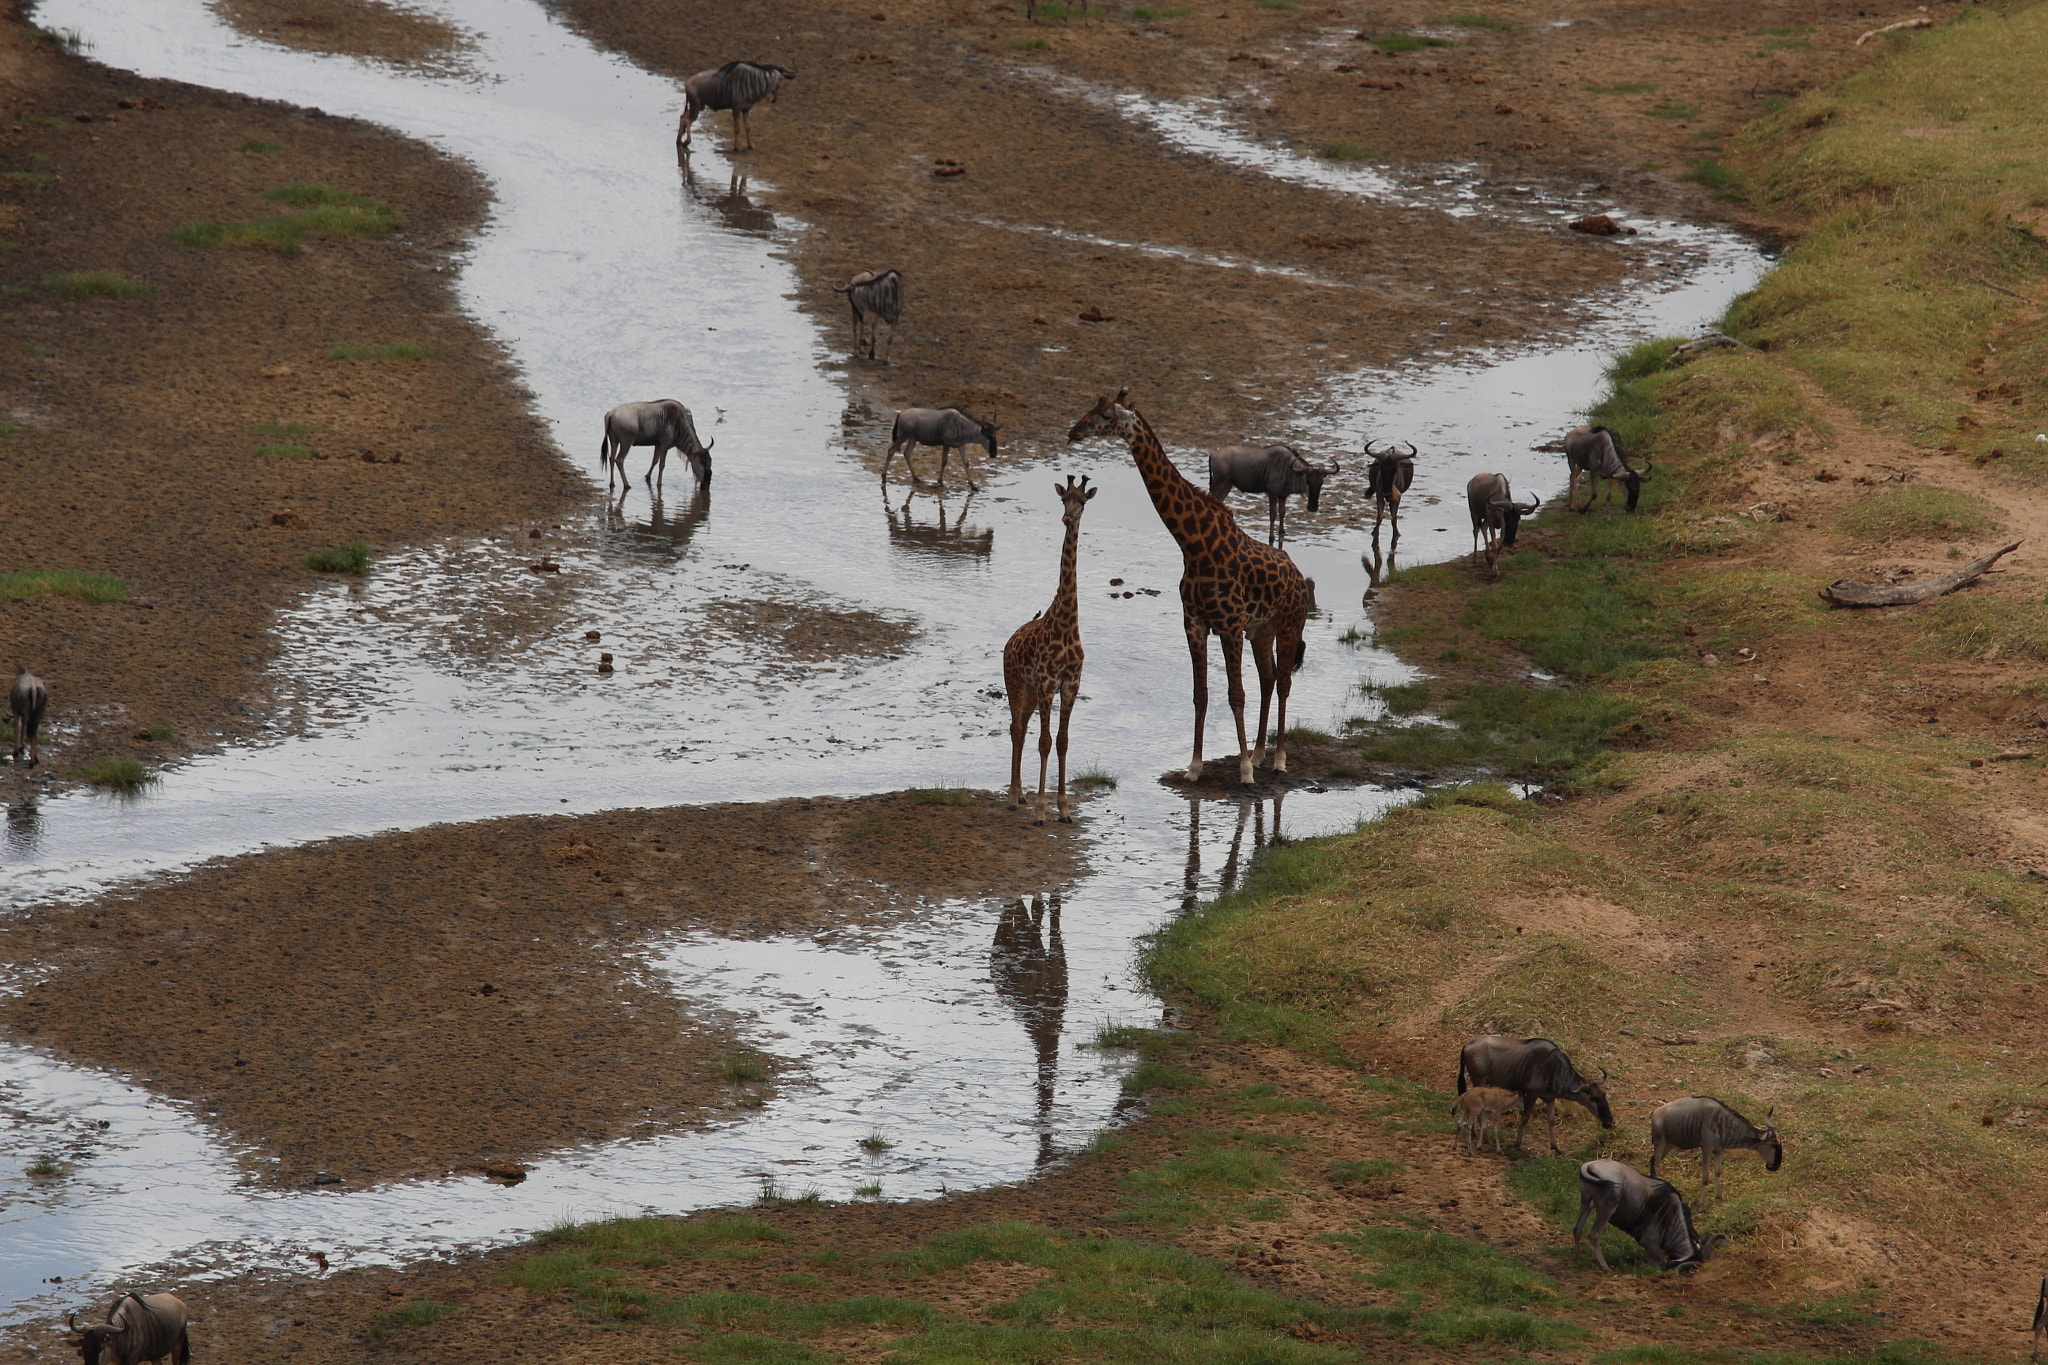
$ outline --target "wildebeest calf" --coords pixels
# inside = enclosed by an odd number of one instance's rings
[[[1513,1113],[1520,1102],[1520,1097],[1510,1091],[1490,1086],[1476,1086],[1459,1095],[1452,1109],[1458,1132],[1465,1137],[1468,1154],[1476,1155],[1479,1145],[1483,1145],[1485,1130],[1490,1124],[1493,1129],[1496,1153],[1504,1155],[1500,1121]]]
[[[1646,1176],[1620,1161],[1603,1159],[1586,1162],[1577,1171],[1582,1200],[1574,1231],[1574,1247],[1579,1246],[1588,1214],[1594,1214],[1591,1235],[1594,1257],[1602,1270],[1608,1270],[1602,1245],[1604,1231],[1609,1222],[1634,1237],[1659,1268],[1691,1273],[1709,1258],[1715,1238],[1701,1239],[1694,1230],[1689,1210],[1678,1191],[1666,1181]]]
[[[18,664],[17,672],[9,693],[9,709],[14,731],[11,760],[18,765],[25,746],[30,756],[29,767],[39,765],[37,737],[41,720],[48,703],[47,688],[40,679]]]

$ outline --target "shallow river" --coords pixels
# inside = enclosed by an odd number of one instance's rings
[[[350,1192],[253,1190],[203,1116],[153,1097],[144,1078],[103,1075],[0,1044],[0,1323],[44,1315],[132,1267],[305,1269],[311,1249],[343,1267],[504,1241],[567,1216],[700,1207],[749,1199],[764,1179],[841,1198],[873,1180],[895,1199],[1020,1178],[1117,1118],[1118,1066],[1074,1046],[1106,1019],[1157,1021],[1162,1009],[1131,977],[1133,938],[1232,881],[1262,839],[1343,829],[1402,795],[1362,788],[1199,807],[1152,780],[1187,759],[1189,680],[1175,597],[1179,561],[1121,447],[1066,448],[1028,472],[991,473],[977,497],[882,494],[848,450],[875,418],[852,402],[842,354],[788,300],[798,283],[776,246],[791,227],[729,195],[729,167],[704,138],[687,174],[672,156],[677,89],[557,24],[533,0],[446,0],[431,7],[476,37],[463,71],[438,75],[279,49],[228,31],[197,0],[43,0],[37,22],[77,33],[103,64],[371,119],[473,162],[495,188],[495,213],[461,264],[460,298],[508,347],[563,449],[588,458],[602,411],[625,398],[680,396],[716,444],[715,493],[695,500],[673,463],[665,508],[636,487],[619,516],[592,507],[559,579],[535,582],[526,541],[455,541],[385,556],[362,585],[321,585],[282,619],[275,687],[306,729],[177,767],[139,801],[77,793],[10,811],[0,851],[0,905],[16,910],[263,847],[491,816],[1001,782],[1007,751],[999,656],[1007,633],[1051,597],[1060,530],[1051,474],[1087,474],[1103,487],[1082,525],[1082,606],[1090,659],[1072,759],[1123,779],[1087,807],[1092,869],[1036,930],[987,903],[945,904],[904,927],[806,941],[688,937],[647,947],[684,993],[803,1068],[759,1115],[709,1131],[561,1153],[511,1189],[455,1178]],[[1634,244],[1647,284],[1615,299],[1559,301],[1608,319],[1566,345],[1479,359],[1445,350],[1398,372],[1337,372],[1289,404],[1279,429],[1401,434],[1429,451],[1412,494],[1403,554],[1425,562],[1463,552],[1462,483],[1481,467],[1506,471],[1526,493],[1555,489],[1560,461],[1529,449],[1571,424],[1613,345],[1706,324],[1764,268],[1756,248],[1717,229],[1652,223]],[[1431,213],[1490,212],[1551,231],[1566,212],[1539,187],[1311,164],[1241,131],[1215,108],[1089,91],[1158,137],[1241,168]],[[1321,597],[1290,718],[1323,727],[1374,709],[1360,685],[1408,676],[1391,657],[1338,638],[1363,621],[1359,535],[1308,533],[1288,545]],[[787,666],[729,604],[748,600],[884,614],[919,630],[902,656]],[[556,606],[562,629],[525,648],[495,648],[477,622],[533,593]],[[1065,965],[1058,988],[1021,987],[1020,953],[1047,960]],[[60,1183],[21,1174],[46,1152],[74,1166]],[[1220,675],[1207,753],[1228,750]],[[618,673],[596,676],[589,629],[601,629]],[[1053,453],[1064,433],[1018,433],[1021,445]],[[855,1144],[877,1128],[897,1145],[873,1158]]]

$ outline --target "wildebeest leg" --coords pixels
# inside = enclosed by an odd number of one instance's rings
[[[1067,790],[1067,763],[1069,732],[1072,709],[1077,698],[1078,682],[1068,685],[1062,692],[1057,740],[1058,764],[1058,820],[1063,823],[1071,823]]]
[[[1524,1095],[1522,1111],[1518,1125],[1517,1138],[1517,1148],[1522,1148],[1524,1144],[1523,1137],[1528,1122],[1532,1115],[1537,1102],[1533,1096]]]
[[[750,150],[750,137],[743,147],[742,140],[746,117],[746,111],[736,108],[732,110],[733,126],[733,148],[735,152]]]
[[[1039,736],[1040,772],[1036,805],[1036,824],[1043,825],[1046,821],[1046,788],[1049,758],[1054,743],[1052,725],[1052,709],[1054,698],[1049,693],[1041,699],[1039,710]]]
[[[659,488],[661,480],[665,478],[665,463],[669,448],[658,440],[654,444],[654,451],[644,481],[654,486],[656,498],[660,497]]]
[[[1558,1145],[1555,1138],[1555,1107],[1556,1101],[1554,1098],[1546,1101],[1546,1109],[1550,1147],[1554,1154],[1561,1154],[1561,1149]]]
[[[966,444],[957,448],[967,475],[969,492],[978,491],[978,486],[974,481],[969,457],[967,452],[969,448]]]
[[[1589,1199],[1582,1195],[1582,1220],[1588,1205],[1593,1209],[1594,1215],[1590,1235],[1592,1248],[1596,1262],[1603,1271],[1610,1270],[1604,1258],[1604,1231],[1616,1207],[1615,1202],[1596,1196]],[[1575,1228],[1575,1246],[1577,1245],[1576,1226]]]
[[[1192,672],[1192,696],[1194,711],[1194,734],[1192,755],[1187,773],[1187,781],[1194,782],[1200,781],[1203,764],[1203,745],[1208,697],[1206,654],[1208,627],[1185,604],[1185,587],[1183,583],[1184,613],[1184,628],[1191,656]]]
[[[1247,729],[1245,721],[1245,692],[1242,676],[1244,638],[1233,630],[1219,632],[1219,639],[1227,680],[1227,699],[1234,718],[1239,749],[1239,780],[1244,786],[1254,785],[1255,777],[1252,757],[1247,741]]]
[[[1267,753],[1266,736],[1274,685],[1274,630],[1269,627],[1265,632],[1252,636],[1251,651],[1260,686],[1261,701],[1253,762],[1255,768],[1266,764]],[[1280,737],[1276,730],[1274,748],[1281,749]]]

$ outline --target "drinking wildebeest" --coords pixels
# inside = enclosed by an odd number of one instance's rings
[[[1399,511],[1401,498],[1413,482],[1416,448],[1408,442],[1405,455],[1390,447],[1386,452],[1374,452],[1368,438],[1362,452],[1369,460],[1366,476],[1368,491],[1375,509],[1374,540],[1377,544],[1382,517],[1390,514],[1393,524],[1392,542],[1397,545],[1399,537]]]
[[[1771,1121],[1775,1109],[1767,1111],[1766,1123],[1759,1127],[1720,1100],[1705,1095],[1675,1099],[1658,1107],[1650,1116],[1653,1145],[1650,1173],[1656,1177],[1661,1159],[1671,1150],[1700,1150],[1702,1166],[1702,1193],[1710,1182],[1720,1197],[1722,1158],[1727,1150],[1744,1149],[1757,1151],[1767,1171],[1777,1172],[1783,1161],[1783,1146]]]
[[[1582,1077],[1558,1043],[1544,1038],[1517,1039],[1500,1035],[1481,1035],[1470,1040],[1461,1051],[1456,1091],[1465,1093],[1469,1074],[1471,1084],[1494,1086],[1516,1092],[1524,1102],[1517,1133],[1517,1147],[1537,1102],[1546,1103],[1551,1151],[1562,1152],[1555,1140],[1555,1102],[1562,1098],[1579,1104],[1595,1116],[1603,1128],[1614,1128],[1615,1122],[1603,1084],[1608,1074],[1603,1067],[1599,1082]]]
[[[130,1292],[117,1297],[104,1325],[77,1326],[74,1314],[67,1318],[67,1326],[79,1335],[74,1344],[81,1353],[83,1365],[100,1365],[104,1353],[110,1365],[139,1365],[172,1357],[177,1365],[186,1365],[190,1358],[187,1305],[173,1294],[160,1293],[143,1296]]]
[[[878,333],[875,318],[891,327],[891,350],[894,331],[901,313],[903,298],[902,276],[900,270],[890,269],[882,272],[864,270],[854,275],[846,285],[833,285],[834,292],[846,295],[852,312],[856,335],[854,353],[860,355],[864,329],[867,341],[867,356],[874,360]]]
[[[1504,1155],[1500,1120],[1511,1114],[1519,1103],[1519,1097],[1510,1091],[1490,1086],[1475,1086],[1459,1095],[1451,1112],[1456,1119],[1457,1133],[1465,1136],[1468,1154],[1476,1155],[1479,1145],[1483,1145],[1486,1126],[1492,1125],[1497,1154]],[[1454,1133],[1454,1147],[1458,1137]]]
[[[1266,495],[1269,505],[1268,545],[1284,546],[1286,506],[1289,496],[1303,495],[1309,512],[1318,511],[1320,492],[1325,479],[1341,471],[1337,461],[1326,467],[1316,466],[1292,445],[1279,444],[1263,447],[1236,445],[1223,448],[1208,456],[1209,492],[1221,499],[1233,490]]]
[[[796,70],[778,65],[748,61],[733,61],[690,77],[684,83],[685,101],[677,133],[677,148],[686,151],[691,144],[691,131],[695,118],[705,110],[730,110],[734,119],[734,151],[752,150],[749,110],[764,99],[775,103],[780,83],[795,77]]]
[[[1574,1246],[1578,1248],[1589,1211],[1594,1214],[1590,1236],[1595,1258],[1603,1272],[1607,1270],[1602,1243],[1604,1230],[1609,1223],[1632,1236],[1659,1268],[1686,1274],[1696,1271],[1710,1256],[1718,1236],[1700,1239],[1693,1226],[1689,1208],[1675,1188],[1666,1181],[1646,1176],[1620,1161],[1603,1159],[1586,1162],[1577,1171],[1582,1203],[1574,1229]]]
[[[11,761],[18,765],[25,746],[30,756],[28,767],[39,766],[37,735],[48,700],[47,688],[38,677],[27,672],[24,666],[18,663],[16,675],[9,692],[9,709],[13,730]]]
[[[1518,503],[1514,501],[1509,481],[1503,474],[1476,474],[1468,483],[1467,493],[1476,558],[1482,554],[1489,569],[1496,572],[1499,550],[1515,546],[1520,518],[1533,515],[1538,509],[1540,502]]]
[[[910,454],[918,445],[942,448],[941,463],[936,482],[943,488],[943,477],[949,457],[957,450],[967,470],[970,490],[977,490],[965,450],[968,445],[981,444],[992,459],[997,453],[997,425],[993,417],[986,420],[973,418],[957,408],[936,409],[914,408],[900,411],[895,415],[890,445],[882,472],[882,479],[885,485],[889,468],[900,450],[913,483],[918,482]]]
[[[630,448],[650,445],[655,449],[647,472],[647,483],[658,486],[669,450],[680,449],[688,458],[698,487],[708,487],[712,476],[711,444],[699,441],[690,412],[677,399],[621,404],[605,414],[600,457],[608,463],[607,491],[609,496],[615,473],[621,488],[621,502],[630,486],[625,464]]]
[[[1605,478],[1611,481],[1607,501],[1611,509],[1614,483],[1626,488],[1626,512],[1636,511],[1642,483],[1650,478],[1654,465],[1648,461],[1640,471],[1628,465],[1628,455],[1612,432],[1602,425],[1574,427],[1563,440],[1570,471],[1566,507],[1571,508],[1579,475],[1583,472],[1588,477],[1589,499],[1582,512],[1590,511],[1598,493],[1598,479]]]

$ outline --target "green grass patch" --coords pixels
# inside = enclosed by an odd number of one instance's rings
[[[1328,1112],[1328,1106],[1319,1101],[1284,1095],[1276,1084],[1259,1083],[1242,1088],[1229,1097],[1229,1107],[1236,1112],[1272,1115]]]
[[[28,187],[39,188],[55,182],[57,178],[54,174],[40,171],[7,171],[5,175],[6,180],[12,183]]]
[[[1349,139],[1338,139],[1321,144],[1318,148],[1318,155],[1325,160],[1345,162],[1355,162],[1367,160],[1372,156],[1370,150],[1362,143]]]
[[[331,348],[328,353],[329,360],[380,361],[424,361],[438,358],[438,352],[430,346],[412,341],[377,345],[339,345]]]
[[[1277,11],[1293,11],[1296,7],[1294,0],[1258,0],[1259,8]]]
[[[1528,1310],[1568,1308],[1571,1302],[1553,1280],[1494,1247],[1447,1234],[1382,1225],[1356,1234],[1335,1234],[1327,1239],[1372,1261],[1375,1269],[1365,1277],[1368,1283],[1398,1295],[1402,1308],[1377,1310],[1376,1315],[1387,1328],[1442,1350],[1476,1344],[1541,1350],[1570,1344],[1588,1335],[1580,1326]]]
[[[1022,51],[1030,51],[1043,50],[1049,48],[1049,43],[1047,39],[1040,37],[1025,37],[1012,40],[1009,45],[1012,49]]]
[[[1687,120],[1697,116],[1698,106],[1676,101],[1665,101],[1652,106],[1649,112],[1655,117],[1672,120]]]
[[[1277,1216],[1285,1206],[1278,1200],[1247,1198],[1254,1192],[1283,1187],[1288,1183],[1285,1164],[1269,1150],[1251,1144],[1218,1144],[1129,1173],[1120,1180],[1119,1220],[1165,1227],[1180,1227],[1238,1219],[1259,1219]]]
[[[369,548],[364,541],[355,541],[345,546],[316,550],[303,555],[300,561],[303,566],[318,572],[361,576],[367,572],[370,562]]]
[[[45,595],[70,597],[97,604],[127,602],[131,592],[126,581],[115,576],[75,569],[59,570],[25,570],[0,573],[0,599],[11,599]]]
[[[239,145],[238,150],[246,155],[265,155],[283,150],[282,144],[277,144],[254,138],[245,140]]]
[[[1405,1169],[1404,1164],[1396,1160],[1380,1158],[1334,1162],[1328,1173],[1329,1182],[1337,1185],[1374,1183],[1391,1179]]]
[[[1371,768],[1433,775],[1481,768],[1511,778],[1567,784],[1592,782],[1607,762],[1605,749],[1615,741],[1648,733],[1643,705],[1634,698],[1596,688],[1479,684],[1456,687],[1439,712],[1444,724],[1432,722],[1354,721],[1351,756]],[[1510,805],[1515,799],[1496,783],[1466,784],[1426,798],[1435,803]],[[1673,646],[1653,636],[1612,642],[1600,657],[1657,658]],[[1550,651],[1580,663],[1597,640],[1567,640],[1539,622],[1540,643],[1558,646]],[[1496,609],[1481,618],[1497,628],[1520,626]],[[1516,640],[1524,648],[1538,641]]]
[[[739,1049],[722,1054],[717,1065],[718,1073],[727,1080],[746,1082],[756,1082],[768,1079],[771,1074],[771,1068],[768,1060],[762,1053],[749,1049]]]
[[[1392,33],[1373,37],[1370,41],[1372,45],[1382,51],[1397,54],[1411,53],[1451,45],[1448,40],[1406,33]]]
[[[406,1328],[425,1326],[451,1316],[457,1311],[454,1307],[429,1299],[420,1299],[409,1302],[394,1312],[382,1315],[367,1331],[371,1337],[381,1337]]]
[[[961,787],[911,788],[906,794],[912,804],[955,806],[964,806],[973,804],[974,794],[969,789]]]
[[[1185,1091],[1200,1088],[1208,1083],[1198,1072],[1159,1062],[1145,1061],[1124,1078],[1121,1088],[1125,1095],[1140,1095],[1156,1090]]]
[[[1070,17],[1071,11],[1069,5],[1055,1],[1051,3],[1041,3],[1035,6],[1036,18],[1052,21],[1063,21]]]
[[[1585,84],[1584,89],[1590,93],[1608,95],[1625,95],[1650,93],[1656,89],[1656,83],[1637,81],[1606,84]]]
[[[75,301],[102,299],[131,301],[150,297],[153,291],[149,285],[117,271],[108,269],[58,274],[45,277],[40,284],[44,291],[60,298]]]
[[[1952,490],[1929,487],[1910,487],[1875,492],[1856,501],[1843,513],[1838,524],[1842,532],[1864,541],[1915,540],[1947,540],[1989,532],[2000,526],[1995,509],[1981,497]]]
[[[127,755],[108,755],[91,761],[77,770],[77,777],[91,786],[124,793],[133,793],[156,781],[157,777],[137,758]]]
[[[387,238],[402,229],[405,223],[389,205],[354,194],[304,182],[283,186],[266,192],[266,198],[295,207],[295,212],[244,222],[193,222],[176,228],[172,238],[182,245],[206,249],[248,247],[293,254],[301,250],[306,236]]]
[[[1685,178],[1716,192],[1717,196],[1727,198],[1739,197],[1742,185],[1742,177],[1736,169],[1713,157],[1699,157],[1691,160]]]

